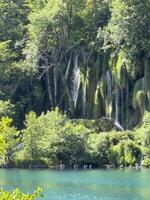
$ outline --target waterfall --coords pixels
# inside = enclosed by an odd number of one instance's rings
[[[106,78],[107,92],[107,99],[109,111],[108,112],[109,118],[113,117],[112,116],[112,99],[111,101],[112,92],[111,79],[111,75],[109,71],[109,69],[106,73]]]
[[[124,131],[124,130],[119,121],[119,90],[120,89],[116,88],[116,103],[115,108],[116,106],[115,120],[115,126],[119,128],[119,130]]]
[[[85,118],[86,109],[86,79],[83,87],[83,115]]]
[[[121,122],[123,125],[124,117],[124,101],[123,88],[121,91]]]
[[[126,89],[127,87],[126,92],[126,127],[128,130],[129,126],[129,118],[128,120],[129,116],[129,83],[127,80],[127,85]]]
[[[119,120],[119,91],[117,87],[115,93],[116,91],[116,97],[115,110],[116,110],[115,115],[115,121],[118,122]]]
[[[55,103],[56,105],[57,97],[57,70],[58,69],[54,68],[54,91]]]
[[[79,55],[76,55],[74,58],[74,65],[72,79],[72,85],[73,83],[72,88],[72,92],[71,90],[72,94],[72,97],[75,109],[76,107],[78,97],[80,82],[80,70],[78,64],[78,59]]]
[[[123,127],[121,125],[118,121],[115,121],[115,126],[119,129],[117,130],[124,131]]]
[[[70,59],[69,59],[66,71],[65,76],[65,80],[69,79],[68,78],[69,71],[71,64],[71,57],[70,55]]]
[[[82,97],[83,109],[83,117],[87,116],[86,115],[86,106],[87,92],[87,86],[88,74],[88,70],[86,70],[85,80],[84,81],[83,87],[83,91],[82,95],[83,93]]]

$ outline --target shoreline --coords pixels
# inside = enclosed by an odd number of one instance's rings
[[[143,166],[134,166],[116,167],[106,166],[100,167],[86,168],[82,167],[76,168],[67,167],[63,168],[60,168],[56,166],[42,167],[16,167],[15,166],[9,167],[4,167],[0,166],[0,169],[9,169],[7,170],[11,169],[9,170],[14,169],[18,169],[22,170],[20,169],[31,170],[46,170],[50,169],[48,170],[64,171],[69,171],[67,170],[74,171],[84,171],[99,170],[110,170],[115,169],[113,170],[124,169],[122,170],[127,169],[133,169],[137,170],[146,169],[150,169],[150,165],[149,167]]]

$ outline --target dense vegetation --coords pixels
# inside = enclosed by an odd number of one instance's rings
[[[63,163],[66,167],[73,168],[74,166],[82,168],[86,165],[90,165],[93,167],[105,167],[106,165],[123,166],[135,166],[136,164],[148,167],[150,164],[150,135],[149,131],[150,113],[145,113],[145,115],[142,124],[133,131],[126,131],[118,132],[113,129],[110,131],[99,131],[98,122],[93,127],[93,121],[88,121],[88,124],[84,121],[74,121],[67,119],[66,115],[62,114],[57,109],[53,111],[49,111],[45,114],[43,113],[38,117],[35,112],[31,112],[26,116],[25,123],[25,127],[22,131],[18,131],[14,126],[11,126],[11,119],[7,117],[2,117],[0,124],[0,131],[1,141],[0,145],[1,153],[1,165],[9,167],[15,166],[16,167],[37,168],[53,167],[58,167]]]
[[[150,115],[150,67],[150,2],[145,0],[42,0],[0,0],[0,7],[0,129],[0,162],[2,166],[43,167],[64,164],[69,167],[77,164],[81,167],[85,164],[90,164],[96,167],[110,164],[128,166],[137,163],[148,166],[150,162],[150,135],[149,131]],[[112,127],[106,131],[98,121],[102,117],[113,119],[114,124],[121,124],[126,131],[118,132]]]
[[[125,129],[132,128],[138,124],[141,120],[145,109],[150,110],[150,83],[149,79],[150,73],[149,44],[150,38],[150,5],[149,1],[131,0],[62,0],[1,0],[0,5],[0,90],[0,99],[4,101],[10,101],[14,106],[14,123],[17,127],[22,128],[25,116],[29,111],[34,110],[38,115],[52,108],[58,107],[67,114],[68,118],[79,118],[94,119],[104,117],[111,117],[120,123]]]

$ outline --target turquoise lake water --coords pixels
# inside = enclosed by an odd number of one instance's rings
[[[18,187],[24,192],[32,192],[35,188],[39,186],[45,190],[43,192],[44,196],[43,200],[150,200],[150,169],[146,169],[138,170],[129,169],[123,170],[124,169],[116,170],[102,170],[80,171],[65,171],[43,170],[22,170],[14,169],[8,170],[4,169],[0,169],[0,187],[9,190]]]

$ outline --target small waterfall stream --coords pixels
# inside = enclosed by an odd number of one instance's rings
[[[116,88],[115,93],[116,97],[115,108],[115,121],[118,122],[119,122],[119,92],[118,88]]]
[[[129,127],[129,83],[127,80],[126,94],[126,104],[125,109],[126,107],[126,129],[130,128]]]
[[[88,74],[88,70],[86,70],[86,73],[83,86],[82,100],[82,104],[83,108],[82,106],[83,117],[86,117],[86,109],[87,95],[87,86]]]
[[[65,76],[65,80],[69,79],[68,78],[70,68],[71,64],[71,57],[70,55],[70,59],[69,59],[66,71]]]
[[[83,116],[85,116],[86,110],[86,80],[83,87]]]
[[[111,83],[112,85],[111,80],[111,75],[109,71],[109,69],[106,73],[106,79],[107,91],[107,95],[108,109],[109,109],[108,113],[108,117],[111,118],[112,116],[112,98],[111,100],[112,94],[112,87]]]
[[[144,93],[145,94],[146,94],[145,81],[145,77],[143,77],[142,80],[142,84],[141,88]],[[146,97],[144,99],[143,106],[144,112],[146,109]]]
[[[121,120],[120,120],[123,125],[124,119],[124,98],[123,89],[121,89]]]
[[[57,96],[57,70],[58,69],[54,68],[54,96],[55,104],[56,106]]]
[[[119,90],[116,86],[116,97],[115,110],[116,108],[115,117],[115,122],[116,128],[117,126],[119,130],[124,131],[124,130],[120,123],[119,116],[119,97],[120,93],[119,95]]]
[[[74,58],[74,65],[72,79],[72,92],[71,90],[72,95],[72,99],[73,101],[75,109],[76,107],[78,97],[80,82],[80,71],[79,67],[78,62],[79,55],[76,55]]]

